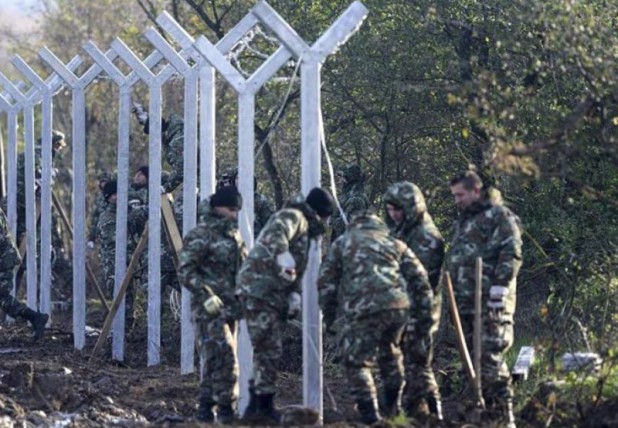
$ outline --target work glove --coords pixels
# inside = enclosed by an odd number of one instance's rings
[[[142,105],[138,103],[134,103],[134,107],[132,108],[132,112],[136,117],[137,120],[141,125],[145,125],[148,120],[148,114],[144,109]]]
[[[290,252],[286,250],[286,252],[278,254],[276,258],[277,264],[280,269],[279,276],[286,281],[291,283],[295,281],[297,277],[296,266],[295,260]]]
[[[297,318],[302,310],[302,302],[300,294],[296,292],[292,292],[287,296],[288,310],[288,314],[287,312],[288,319]]]
[[[87,248],[91,250],[94,249],[95,245],[94,241],[88,241],[87,244]]]
[[[163,194],[167,194],[168,193],[164,186],[162,184],[160,187],[160,192],[163,196]]]
[[[137,199],[133,199],[128,201],[128,204],[131,209],[136,209],[140,207],[142,205],[141,200]]]
[[[508,287],[501,286],[497,285],[491,285],[489,292],[489,299],[487,303],[487,306],[492,309],[501,310],[506,307],[506,301],[509,294],[509,290]]]
[[[205,310],[208,315],[214,317],[220,315],[224,306],[223,302],[217,295],[213,295],[204,302],[203,306]]]

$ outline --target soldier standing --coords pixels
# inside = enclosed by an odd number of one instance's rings
[[[297,194],[280,210],[271,216],[242,266],[238,278],[237,291],[242,303],[243,316],[246,320],[254,351],[253,379],[250,388],[250,402],[243,416],[245,420],[255,417],[260,418],[270,423],[279,423],[280,416],[273,405],[276,392],[277,362],[282,357],[282,324],[287,318],[296,316],[301,310],[299,285],[306,267],[311,240],[316,239],[325,232],[325,223],[334,210],[334,201],[330,193],[320,188],[313,188],[305,199],[301,194]]]
[[[448,269],[453,280],[453,285],[464,332],[469,349],[473,349],[472,340],[474,312],[475,262],[478,257],[482,258],[483,265],[482,286],[482,305],[483,309],[481,370],[484,401],[494,417],[500,418],[510,427],[515,427],[512,406],[514,394],[509,371],[505,359],[506,353],[513,343],[513,323],[516,295],[516,278],[522,262],[522,243],[519,219],[511,210],[504,206],[497,190],[485,188],[481,179],[475,172],[467,171],[451,179],[450,187],[461,216],[454,222],[451,246],[448,256]]]
[[[371,371],[373,360],[377,357],[380,373],[384,387],[383,408],[388,417],[399,413],[400,394],[404,381],[403,357],[400,347],[401,338],[407,322],[413,313],[416,330],[428,336],[431,323],[432,292],[426,272],[421,263],[403,242],[392,237],[386,224],[376,215],[369,211],[357,211],[351,218],[346,232],[335,241],[322,264],[318,282],[320,302],[328,332],[334,322],[339,303],[343,306],[344,327],[339,352],[351,392],[361,416],[361,423],[372,424],[381,419],[377,399],[377,391]]]
[[[442,301],[441,294],[440,276],[444,257],[444,240],[427,210],[425,199],[419,187],[412,183],[406,181],[393,184],[388,188],[383,198],[392,235],[406,243],[427,270],[434,297],[432,308],[432,323],[430,334],[423,337],[417,335],[413,329],[407,329],[403,343],[406,372],[406,385],[404,393],[404,407],[408,416],[424,421],[431,412],[438,420],[443,420],[440,392],[432,367],[435,334],[439,327]]]
[[[105,198],[103,191],[104,186],[107,182],[111,180],[110,173],[104,172],[97,177],[98,181],[98,186],[99,192],[96,197],[95,202],[95,206],[91,217],[89,230],[88,235],[88,240],[87,245],[89,249],[93,249],[95,244],[96,239],[98,235],[98,229],[97,229],[99,217],[106,207],[106,203]]]
[[[241,314],[240,305],[235,295],[236,277],[242,263],[246,257],[247,251],[237,226],[237,215],[242,206],[242,199],[235,187],[229,186],[219,189],[209,198],[199,204],[199,224],[186,235],[182,251],[179,256],[179,275],[181,284],[193,293],[192,302],[193,317],[196,325],[196,337],[201,360],[205,364],[202,373],[197,420],[211,423],[215,421],[214,407],[218,406],[217,423],[229,424],[233,421],[238,394],[238,364],[235,352],[235,338],[236,326]]]
[[[0,254],[2,254],[0,261],[0,309],[13,318],[22,318],[30,322],[33,330],[33,337],[36,341],[41,338],[44,332],[49,316],[33,310],[10,295],[13,284],[15,267],[21,262],[19,253],[11,236],[8,227],[8,222],[3,210],[0,209]]]
[[[256,239],[262,229],[270,217],[274,212],[273,204],[266,196],[258,192],[257,189],[256,183],[254,183],[254,209],[255,213],[254,220],[254,236]],[[217,188],[230,185],[238,188],[238,168],[229,168],[224,171],[219,178],[217,184]]]
[[[365,192],[364,186],[365,178],[359,166],[357,165],[351,165],[344,169],[337,172],[337,176],[341,180],[342,186],[342,192],[339,198],[339,204],[346,218],[349,219],[352,214],[357,211],[361,211],[370,208],[369,200]],[[336,210],[331,219],[332,230],[331,237],[331,243],[345,231],[345,222],[340,212]]]

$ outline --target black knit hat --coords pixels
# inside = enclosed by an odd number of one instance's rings
[[[103,188],[103,194],[106,201],[108,201],[111,196],[117,193],[117,183],[114,179],[110,181],[106,182]]]
[[[306,198],[306,202],[319,216],[323,218],[331,216],[334,212],[335,202],[331,194],[327,191],[318,187],[314,187],[309,193]]]
[[[236,208],[240,210],[242,207],[242,196],[238,191],[235,186],[226,186],[218,189],[210,198],[210,203],[211,207],[221,207]]]
[[[142,165],[138,170],[138,172],[141,172],[147,179],[149,176],[149,169],[148,165]]]

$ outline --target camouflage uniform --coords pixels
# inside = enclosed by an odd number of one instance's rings
[[[320,305],[328,328],[333,324],[339,302],[343,305],[344,328],[339,355],[343,363],[352,394],[356,401],[364,423],[372,423],[380,418],[377,408],[377,393],[371,372],[372,363],[376,355],[384,387],[384,410],[391,414],[397,412],[404,372],[400,341],[407,321],[413,313],[417,330],[428,335],[431,324],[431,308],[433,296],[425,269],[413,253],[403,242],[391,237],[385,223],[373,213],[361,211],[352,215],[346,232],[335,241],[322,264],[318,281]]]
[[[415,331],[407,331],[404,337],[404,352],[406,363],[406,388],[405,395],[407,411],[410,413],[416,404],[426,399],[432,412],[441,415],[439,388],[431,366],[434,346],[434,337],[439,327],[442,301],[440,277],[444,256],[444,240],[428,212],[423,194],[417,186],[409,182],[400,182],[388,187],[383,199],[385,204],[391,204],[404,210],[404,219],[399,225],[395,224],[387,214],[386,218],[393,236],[405,242],[420,260],[427,271],[434,296],[432,308],[432,324],[430,334],[425,337],[416,336]]]
[[[56,278],[60,278],[65,285],[72,283],[72,265],[65,249],[60,230],[60,223],[56,209],[52,205],[51,245],[52,243],[52,272]],[[26,230],[26,189],[25,166],[26,162],[25,153],[21,152],[18,156],[17,165],[17,198],[16,202],[17,216],[16,239],[19,245]],[[66,145],[63,134],[58,131],[52,131],[52,166],[59,153]],[[34,164],[35,174],[35,180],[41,180],[42,168],[41,162],[42,156],[41,139],[39,137],[35,150]],[[40,248],[40,222],[37,218],[37,235],[38,245]],[[37,188],[36,204],[40,203]]]
[[[310,241],[324,232],[324,228],[315,211],[306,203],[300,193],[289,201],[284,208],[272,215],[260,234],[254,246],[241,268],[237,284],[237,293],[241,299],[243,310],[254,349],[254,370],[255,392],[259,395],[274,395],[276,391],[277,362],[282,356],[282,324],[287,319],[288,305],[288,297],[290,293],[299,291],[299,284],[306,268]],[[280,276],[280,268],[277,263],[277,256],[289,251],[295,261],[297,275],[295,280],[286,280]]]
[[[3,254],[0,258],[0,309],[8,315],[14,318],[21,317],[31,322],[34,330],[36,339],[41,337],[48,319],[48,315],[41,314],[29,308],[24,304],[20,302],[10,294],[13,287],[14,272],[15,268],[21,261],[18,250],[10,234],[6,217],[4,211],[0,210],[0,254]]]
[[[268,221],[270,217],[275,211],[272,202],[264,195],[256,191],[254,193],[254,237],[257,238],[259,234]],[[228,185],[237,186],[238,168],[226,168],[219,178],[217,184],[217,188],[218,188]],[[253,188],[257,188],[255,182]]]
[[[201,384],[200,403],[211,407],[215,404],[233,406],[237,399],[238,364],[235,352],[235,339],[236,323],[241,317],[240,304],[235,295],[236,276],[242,263],[248,254],[235,221],[219,215],[211,208],[209,198],[199,204],[199,224],[185,236],[183,248],[179,256],[179,276],[181,284],[193,293],[192,304],[193,317],[196,325],[196,337],[201,359],[205,364]],[[209,315],[204,308],[205,303],[214,294],[223,301],[223,312],[218,316]]]
[[[342,177],[344,181],[342,192],[339,197],[339,204],[348,221],[353,213],[370,208],[370,203],[364,188],[364,177],[360,169],[357,165],[352,165],[342,171],[338,171],[338,175]],[[336,210],[331,219],[332,232],[331,233],[331,243],[345,231],[345,222],[339,210]]]
[[[100,215],[105,210],[107,203],[103,194],[102,188],[99,188],[99,192],[96,197],[94,205],[94,209],[92,213],[88,235],[88,241],[94,242],[98,236],[98,232],[97,228]],[[110,180],[111,176],[106,173],[101,173],[98,178],[98,183],[99,187],[102,182],[104,183]]]
[[[463,211],[458,219],[454,222],[452,240],[447,260],[465,336],[469,349],[473,351],[472,340],[474,311],[475,269],[475,259],[481,256],[483,263],[482,286],[483,329],[482,334],[482,354],[481,358],[483,394],[488,405],[497,401],[496,405],[510,404],[513,396],[510,374],[505,359],[506,353],[513,343],[513,321],[516,297],[516,278],[522,262],[522,245],[519,218],[504,206],[497,191],[489,191]],[[488,306],[491,286],[507,287],[508,291],[503,309],[493,309]]]

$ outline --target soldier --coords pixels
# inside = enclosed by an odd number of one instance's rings
[[[257,191],[256,183],[254,180],[254,210],[255,214],[254,219],[254,237],[257,238],[262,229],[270,217],[274,212],[273,204],[271,202],[267,197]],[[230,185],[238,188],[238,168],[227,168],[221,175],[217,183],[217,188]]]
[[[97,227],[98,231],[99,249],[99,258],[104,271],[106,290],[109,298],[113,296],[114,289],[116,242],[117,183],[114,179],[104,185],[103,192],[106,204],[106,209],[101,213]],[[143,227],[143,220],[140,212],[130,208],[128,215],[127,224],[127,263],[135,248],[135,242],[131,237],[136,233],[135,230]],[[134,319],[133,306],[135,295],[135,289],[132,283],[127,289],[125,299],[126,308],[125,313],[128,326],[132,327]]]
[[[414,330],[407,329],[403,343],[406,372],[406,385],[404,395],[404,404],[407,415],[423,421],[431,413],[439,420],[443,420],[440,393],[431,365],[433,356],[434,338],[439,326],[441,310],[441,290],[440,277],[444,254],[444,240],[428,212],[423,194],[416,184],[403,181],[390,186],[383,198],[387,214],[387,223],[390,227],[392,236],[406,243],[427,270],[434,297],[432,308],[432,324],[430,334],[424,337],[430,341],[425,343],[422,337],[417,337]]]
[[[352,395],[355,400],[363,424],[373,424],[381,419],[377,401],[377,392],[371,371],[373,360],[377,359],[384,388],[383,407],[387,416],[395,416],[399,411],[400,395],[404,380],[403,358],[400,347],[401,338],[407,321],[413,316],[415,328],[422,334],[428,335],[431,322],[431,308],[433,296],[426,272],[421,263],[405,244],[391,236],[385,223],[371,211],[357,211],[352,217],[345,233],[334,242],[321,266],[318,283],[320,304],[328,332],[333,325],[339,303],[343,309],[344,324],[339,352]]]
[[[148,165],[141,165],[138,169],[133,178],[131,184],[128,194],[128,199],[130,204],[135,205],[148,205],[148,185],[149,169]]]
[[[179,275],[181,284],[192,292],[192,310],[196,328],[196,337],[201,359],[204,363],[202,374],[197,420],[210,423],[215,422],[214,407],[218,406],[217,423],[229,424],[233,421],[237,399],[238,362],[235,353],[235,336],[237,322],[240,318],[240,305],[235,295],[236,277],[242,263],[248,254],[237,226],[237,215],[242,206],[242,199],[235,187],[229,186],[218,189],[210,198],[199,203],[199,224],[186,235],[182,251],[179,256]]]
[[[448,256],[448,269],[452,278],[455,294],[468,348],[473,350],[472,341],[474,312],[475,260],[481,256],[483,264],[482,292],[482,353],[481,357],[483,397],[492,417],[502,418],[502,422],[514,428],[514,418],[512,410],[513,392],[510,375],[505,359],[506,353],[513,343],[513,323],[516,295],[516,278],[522,262],[522,244],[519,218],[503,205],[499,193],[494,189],[486,189],[476,172],[468,171],[453,178],[450,183],[451,192],[460,212],[459,218],[454,222],[452,240]]]
[[[0,259],[0,309],[13,318],[22,318],[30,322],[33,330],[33,337],[36,341],[41,338],[44,332],[49,316],[33,310],[10,295],[13,284],[15,267],[21,262],[19,253],[11,236],[8,227],[8,222],[3,210],[0,209],[0,253],[2,256]]]
[[[288,318],[296,315],[301,311],[299,285],[307,264],[310,240],[316,239],[325,232],[325,223],[334,210],[334,201],[330,193],[320,188],[313,188],[305,199],[300,193],[289,200],[286,206],[271,216],[242,266],[238,277],[237,292],[241,299],[243,313],[254,350],[253,384],[250,388],[250,402],[242,418],[248,420],[256,417],[270,423],[279,423],[280,416],[273,405],[276,392],[277,362],[282,354],[282,323]]]
[[[359,166],[357,165],[352,165],[342,170],[338,171],[337,175],[342,184],[342,192],[339,197],[339,204],[347,220],[354,212],[365,210],[371,207],[364,188],[364,184],[365,178]],[[331,220],[332,229],[331,238],[332,242],[345,231],[345,222],[340,212],[337,209]]]
[[[99,192],[96,197],[95,201],[95,205],[90,222],[87,245],[89,249],[93,249],[95,244],[96,239],[98,235],[98,231],[97,229],[99,217],[106,207],[106,203],[103,191],[104,186],[107,182],[111,180],[111,175],[106,172],[100,173],[97,178],[98,180],[98,186]]]

